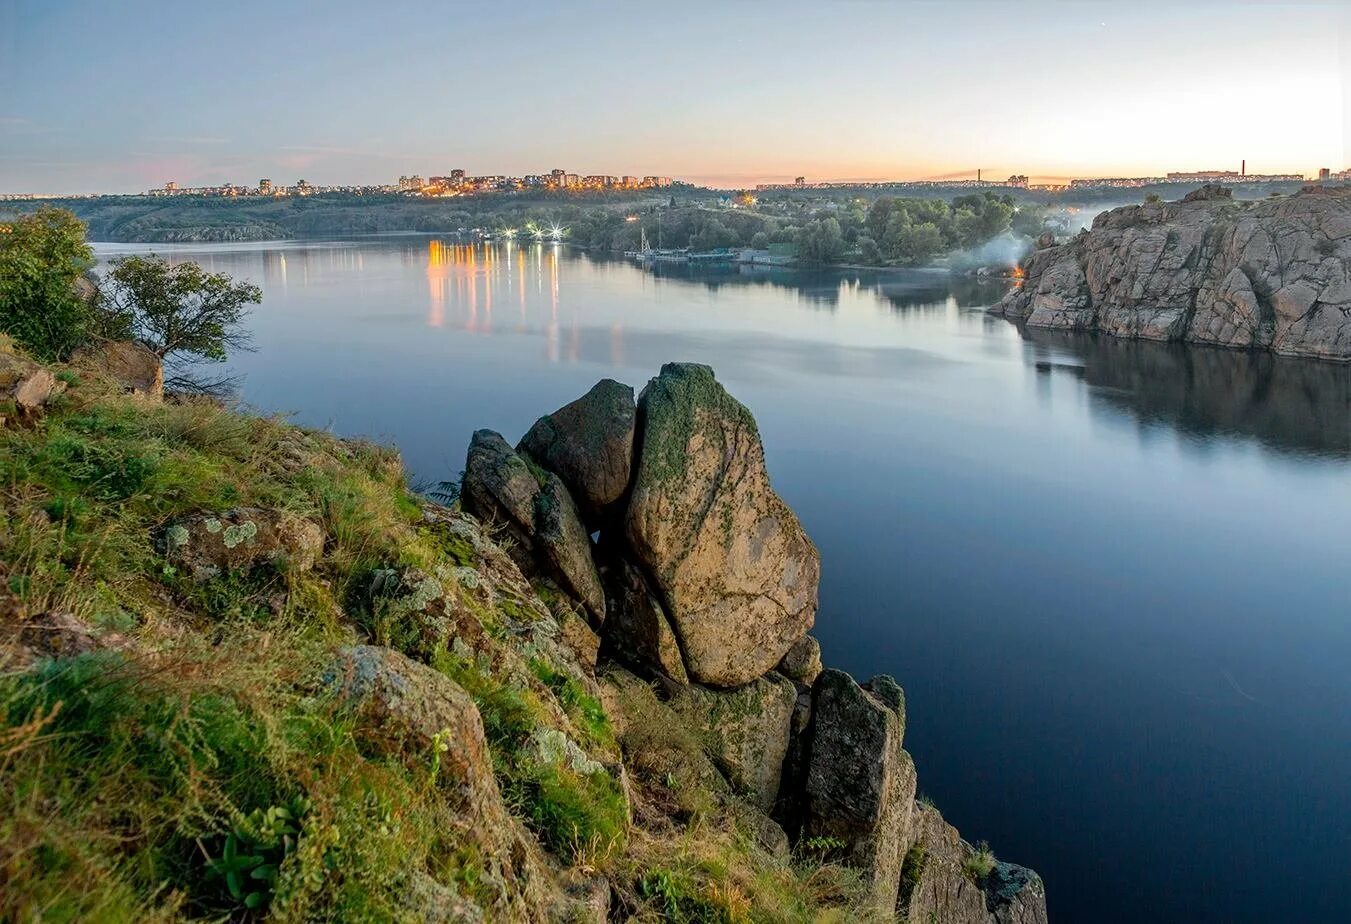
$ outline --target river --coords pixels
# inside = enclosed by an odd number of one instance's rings
[[[265,300],[249,319],[257,351],[231,357],[248,404],[311,425],[395,442],[418,484],[457,477],[472,429],[490,426],[514,442],[534,420],[609,376],[639,387],[667,360],[704,361],[759,420],[772,478],[822,551],[822,588],[816,631],[827,663],[860,676],[893,673],[908,693],[907,747],[917,762],[921,789],[970,840],[987,839],[998,855],[1036,868],[1045,878],[1054,922],[1246,922],[1347,920],[1351,843],[1351,368],[1231,352],[1021,331],[982,312],[1002,289],[934,272],[644,269],[548,245],[461,246],[424,235],[353,240],[156,248],[262,285]],[[99,244],[101,257],[147,247]]]

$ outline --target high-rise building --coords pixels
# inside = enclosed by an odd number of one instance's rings
[[[273,189],[272,182],[269,178],[261,178],[258,183],[258,193],[261,195],[270,195]]]

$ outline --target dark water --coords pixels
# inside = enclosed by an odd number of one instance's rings
[[[513,441],[536,419],[608,375],[640,387],[667,360],[705,361],[760,420],[774,483],[799,514],[823,553],[822,604],[816,629],[828,662],[864,677],[892,672],[910,696],[908,741],[925,791],[969,839],[988,839],[1000,855],[1038,868],[1048,885],[1053,920],[1258,922],[1351,920],[1351,369],[1225,352],[1021,332],[979,310],[1000,292],[937,274],[671,271],[659,275],[550,248],[465,249],[420,237],[323,244],[217,246],[176,252],[263,285],[266,300],[253,319],[258,352],[235,358],[248,402],[322,427],[394,440],[421,481],[456,476],[472,429],[492,426]]]

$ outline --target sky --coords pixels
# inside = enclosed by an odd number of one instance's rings
[[[268,0],[220,3],[0,0],[0,193],[137,192],[174,180],[183,186],[306,179],[315,184],[388,183],[402,174],[527,174],[558,168],[585,174],[658,174],[721,187],[790,180],[917,179],[1028,174],[1036,181],[1070,177],[1157,175],[1171,170],[1236,169],[1245,158],[1249,172],[1308,174],[1351,166],[1351,2],[1083,2],[845,0],[647,4],[607,2],[432,3]]]

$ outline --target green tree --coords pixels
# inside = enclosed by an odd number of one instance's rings
[[[893,197],[883,196],[874,201],[866,213],[865,224],[869,233],[874,239],[881,240],[886,234],[897,201]]]
[[[897,237],[895,255],[897,259],[907,263],[916,264],[929,260],[944,250],[943,237],[938,227],[930,221],[918,224],[913,224],[901,229]]]
[[[699,230],[691,236],[689,246],[696,251],[704,251],[736,246],[738,242],[737,234],[716,218],[711,218],[706,221]]]
[[[844,242],[841,226],[834,217],[817,219],[805,225],[799,237],[799,259],[806,264],[824,264],[838,261],[844,250]]]
[[[86,226],[67,210],[44,207],[34,213],[9,220],[0,220],[0,329],[9,334],[25,349],[40,359],[61,358],[83,343],[99,319],[95,298],[83,296],[76,288],[78,280],[93,264],[93,254],[85,240]]]
[[[109,274],[108,310],[112,319],[110,326],[116,333],[137,339],[162,358],[177,358],[181,363],[225,361],[229,350],[249,347],[248,335],[241,325],[249,306],[261,302],[261,290],[251,283],[237,283],[227,274],[206,272],[199,264],[189,262],[174,265],[154,254],[116,259]]]
[[[860,261],[865,264],[872,265],[880,265],[883,261],[882,252],[876,240],[869,236],[863,235],[858,238],[857,243]]]

